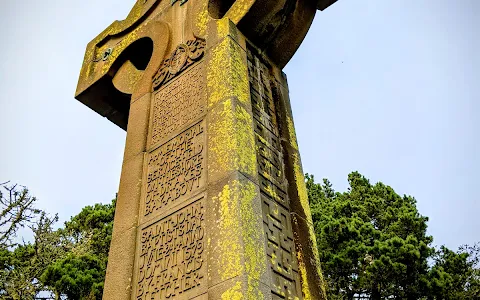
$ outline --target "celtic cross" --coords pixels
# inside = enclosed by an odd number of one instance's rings
[[[77,99],[127,132],[126,143],[103,298],[107,300],[156,299],[326,299],[306,190],[291,112],[287,81],[282,69],[297,50],[308,30],[317,10],[323,10],[337,0],[138,0],[125,20],[115,22],[88,44],[76,92]]]

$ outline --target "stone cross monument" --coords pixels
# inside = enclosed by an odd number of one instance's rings
[[[286,77],[281,70],[294,54],[308,31],[317,9],[323,10],[337,0],[137,0],[126,20],[116,21],[88,44],[76,92],[77,99],[127,132],[126,143],[103,298],[107,300],[214,299],[326,299],[305,185],[290,107]]]

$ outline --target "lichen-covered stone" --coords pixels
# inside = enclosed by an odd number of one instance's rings
[[[126,145],[104,293],[104,300],[183,299],[205,300],[250,299],[326,299],[301,163],[288,96],[288,86],[281,70],[298,48],[312,21],[317,7],[322,9],[335,1],[285,0],[186,0],[178,1],[138,0],[125,20],[113,23],[88,44],[77,87],[76,98],[127,131]]]

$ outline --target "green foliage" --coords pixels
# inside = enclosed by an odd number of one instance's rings
[[[64,254],[63,249],[58,243],[59,239],[52,229],[52,225],[57,221],[57,217],[50,217],[44,212],[34,207],[37,198],[31,196],[26,186],[0,184],[0,293],[1,299],[33,299],[37,293],[44,289],[43,285],[38,279],[45,268],[59,256]],[[34,234],[35,243],[19,243],[16,235],[18,228],[29,227]]]
[[[33,298],[39,290],[40,286],[34,283],[34,279],[39,275],[36,267],[35,258],[35,251],[33,245],[22,245],[17,247],[13,252],[5,248],[0,249],[0,265],[1,269],[0,274],[1,290],[0,294],[2,299],[16,300]]]
[[[70,299],[101,299],[102,295],[109,249],[111,239],[116,200],[113,200],[111,204],[97,204],[83,208],[81,212],[66,223],[64,228],[58,230],[62,240],[70,246],[67,255],[57,260],[47,268],[41,277],[40,280],[57,295],[65,295]]]
[[[60,240],[58,234],[52,230],[52,224],[56,222],[57,217],[49,218],[43,211],[35,224],[30,227],[35,235],[35,239],[34,243],[25,243],[12,248],[2,246],[0,249],[0,295],[5,299],[33,299],[36,294],[44,289],[43,283],[38,280],[43,271],[58,258],[65,254],[65,248],[60,244]]]
[[[473,253],[462,251],[455,253],[442,246],[439,252],[430,246],[434,239],[426,234],[428,218],[421,215],[417,210],[415,198],[408,196],[400,196],[390,187],[379,182],[373,185],[363,176],[356,171],[348,175],[349,188],[347,192],[339,193],[334,191],[330,182],[324,179],[322,184],[314,183],[314,177],[307,174],[306,181],[320,258],[323,266],[324,275],[328,284],[329,299],[353,299],[354,295],[369,295],[371,299],[384,299],[388,298],[401,299],[474,299],[466,296],[467,290],[472,294],[478,286],[478,269],[472,261]],[[429,260],[433,260],[435,265],[429,266]]]
[[[111,204],[96,204],[93,206],[84,207],[79,214],[71,218],[71,220],[65,223],[65,228],[61,230],[64,235],[71,240],[74,246],[73,252],[80,254],[86,253],[93,254],[106,263],[112,234],[116,200],[114,199]]]
[[[0,185],[6,192],[0,193],[0,208],[3,212],[0,216],[0,299],[13,300],[33,299],[41,291],[51,291],[57,299],[65,296],[69,299],[101,299],[109,248],[112,232],[115,207],[115,199],[111,204],[88,206],[66,223],[65,227],[54,231],[53,226],[58,220],[58,216],[50,217],[44,212],[34,208],[35,198],[31,196],[26,188],[15,185],[7,187],[4,183]],[[29,227],[34,235],[34,241],[30,243],[16,243],[16,233],[19,227]]]
[[[321,184],[315,183],[314,177],[307,174],[307,185],[315,232],[324,273],[328,286],[328,299],[353,299],[355,295],[367,295],[372,299],[426,299],[430,300],[471,299],[480,299],[480,245],[464,246],[456,253],[443,246],[436,250],[431,245],[433,238],[426,234],[428,218],[421,215],[416,208],[416,200],[412,197],[398,195],[392,188],[381,183],[372,184],[361,174],[355,172],[348,175],[349,189],[343,193],[335,192],[330,182],[325,178]],[[86,207],[58,230],[51,229],[58,217],[50,218],[46,213],[33,208],[33,199],[25,188],[12,196],[25,200],[2,203],[19,203],[5,206],[9,212],[21,212],[16,216],[25,216],[19,222],[15,222],[11,230],[3,231],[4,237],[0,246],[0,298],[8,300],[32,299],[41,291],[52,291],[58,299],[63,298],[83,300],[101,299],[115,212],[115,200],[110,204],[98,204]],[[27,225],[34,234],[34,243],[12,244],[17,229]],[[24,210],[18,207],[30,208],[27,215]]]
[[[479,262],[480,244],[472,246],[464,246],[457,252],[452,251],[443,246],[434,255],[435,264],[432,268],[430,276],[431,288],[429,299],[480,299],[480,275]]]
[[[101,299],[103,288],[103,284],[105,273],[105,266],[103,262],[94,255],[86,255],[76,256],[75,254],[69,253],[66,257],[58,260],[47,268],[39,279],[54,290],[55,294],[59,294],[66,295],[70,300],[91,299]]]

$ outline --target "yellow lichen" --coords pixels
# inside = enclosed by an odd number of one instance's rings
[[[243,299],[243,296],[241,290],[241,282],[236,282],[236,284],[222,294],[221,298],[223,299],[221,300],[239,300]]]
[[[273,148],[271,144],[260,135],[256,133],[255,134],[263,144],[271,148]],[[266,153],[270,151],[265,151],[264,149],[264,153]]]
[[[218,248],[219,264],[222,266],[218,270],[220,276],[223,281],[239,275],[243,272],[243,266],[241,263],[241,245],[237,233],[240,228],[240,221],[238,217],[240,206],[235,198],[236,196],[238,201],[238,195],[235,189],[235,182],[232,187],[228,184],[224,186],[222,190],[213,200],[219,207],[218,225],[219,233],[219,250]]]
[[[307,191],[303,172],[301,166],[300,158],[297,152],[292,154],[293,161],[294,175],[295,183],[297,187],[299,200],[302,207],[307,220],[311,223],[312,218],[311,215],[309,204]]]
[[[264,296],[260,289],[260,278],[262,274],[266,269],[265,254],[262,247],[258,247],[263,238],[261,223],[262,224],[261,215],[255,212],[254,208],[257,197],[256,186],[251,182],[247,180],[243,181],[235,180],[223,187],[222,191],[213,199],[218,205],[220,214],[219,219],[219,264],[223,267],[219,270],[219,274],[222,280],[226,280],[240,275],[245,271],[247,279],[246,295],[244,295],[235,288],[230,289],[228,293],[224,293],[225,297],[235,295],[241,295],[250,300],[263,299]],[[238,240],[240,237],[243,241],[243,252]],[[241,264],[242,252],[244,259],[244,265]]]
[[[233,105],[233,101],[229,99],[222,103],[218,110],[220,111],[215,111],[214,120],[209,127],[209,152],[212,159],[209,168],[209,172],[220,172],[232,170],[237,170],[250,175],[256,174],[256,161],[255,144],[251,117],[245,109],[239,105]]]
[[[212,49],[210,61],[208,65],[207,76],[207,84],[209,96],[209,107],[213,106],[222,100],[231,97],[236,97],[242,103],[248,103],[250,97],[249,92],[249,86],[247,65],[242,56],[243,50],[230,38],[226,38]]]
[[[218,37],[223,38],[228,36],[230,32],[230,27],[229,29],[230,21],[230,20],[225,18],[224,19],[217,21],[217,31]]]
[[[287,116],[286,119],[287,119],[287,123],[288,135],[290,143],[294,149],[296,149],[298,152],[298,146],[297,141],[296,134],[293,121],[291,118],[292,117]]]
[[[256,0],[236,0],[235,2],[229,10],[225,15],[224,19],[229,19],[236,24],[238,24],[243,17],[244,17]]]
[[[247,180],[240,188],[241,213],[243,226],[242,231],[243,240],[245,249],[245,262],[247,277],[247,295],[246,299],[253,300],[264,298],[259,286],[260,278],[266,267],[264,248],[259,246],[263,238],[261,225],[262,221],[261,215],[255,212],[254,203],[257,194],[256,192],[255,185],[251,182]]]
[[[133,43],[133,42],[139,38],[138,34],[141,29],[143,29],[144,25],[138,27],[126,36],[117,44],[113,47],[112,52],[106,61],[102,64],[101,73],[102,74],[103,74],[107,73],[116,59],[125,49],[127,47]]]
[[[298,263],[298,267],[301,278],[301,282],[303,297],[304,295],[304,300],[308,300],[313,299],[310,292],[309,282],[308,282],[306,266],[305,263],[301,248],[297,251],[296,255]],[[327,299],[326,294],[325,284],[322,273],[320,269],[319,262],[317,259],[314,264],[317,266],[317,275],[320,276],[319,281],[321,282],[320,287],[320,291],[322,295],[322,299]],[[318,258],[318,254],[314,254],[315,258],[319,259]],[[313,249],[316,250],[316,248]],[[312,251],[315,252],[317,251]]]
[[[200,10],[196,17],[196,22],[195,22],[198,32],[199,36],[206,36],[207,31],[207,27],[209,19],[208,8],[208,0],[203,0]]]
[[[96,54],[103,53],[96,46],[108,37],[108,36],[112,36],[130,28],[138,19],[140,19],[147,10],[145,6],[141,1],[137,1],[132,9],[128,15],[124,20],[114,22],[97,36],[97,37],[88,44],[80,77],[81,79],[86,80],[92,75],[92,69],[97,67],[97,63],[93,62]],[[108,67],[105,68],[109,69],[110,64],[107,63]]]
[[[306,224],[308,228],[308,238],[313,251],[313,257],[310,259],[311,263],[310,265],[316,268],[316,273],[319,277],[321,292],[326,300],[326,294],[323,276],[321,270],[318,252],[316,248],[316,240],[315,233],[313,228],[312,219],[304,176],[299,155],[296,151],[295,153],[291,154],[293,162],[293,168],[295,184],[297,188],[299,200],[305,217]],[[297,257],[300,275],[301,275],[302,289],[305,300],[311,299],[308,280],[307,279],[307,272],[301,248],[297,253]],[[298,151],[298,147],[293,122],[291,118],[287,116],[287,124],[290,144]]]
[[[276,191],[273,186],[274,185],[269,184],[265,189],[265,193],[266,192],[274,199],[278,202],[281,202],[281,199],[276,192]]]
[[[310,292],[310,290],[307,277],[307,273],[303,257],[302,251],[297,251],[297,258],[299,271],[301,278],[301,283],[303,296],[304,300],[311,300],[312,298]]]
[[[319,281],[321,282],[320,287],[323,295],[325,295],[324,299],[326,299],[326,288],[325,284],[326,284],[324,279],[322,270],[321,270],[319,254],[317,248],[317,244],[316,237],[314,231],[313,225],[312,224],[308,224],[309,230],[309,237],[312,244],[313,250],[313,256],[314,256],[311,260],[313,261],[316,268],[317,273],[319,277]]]

